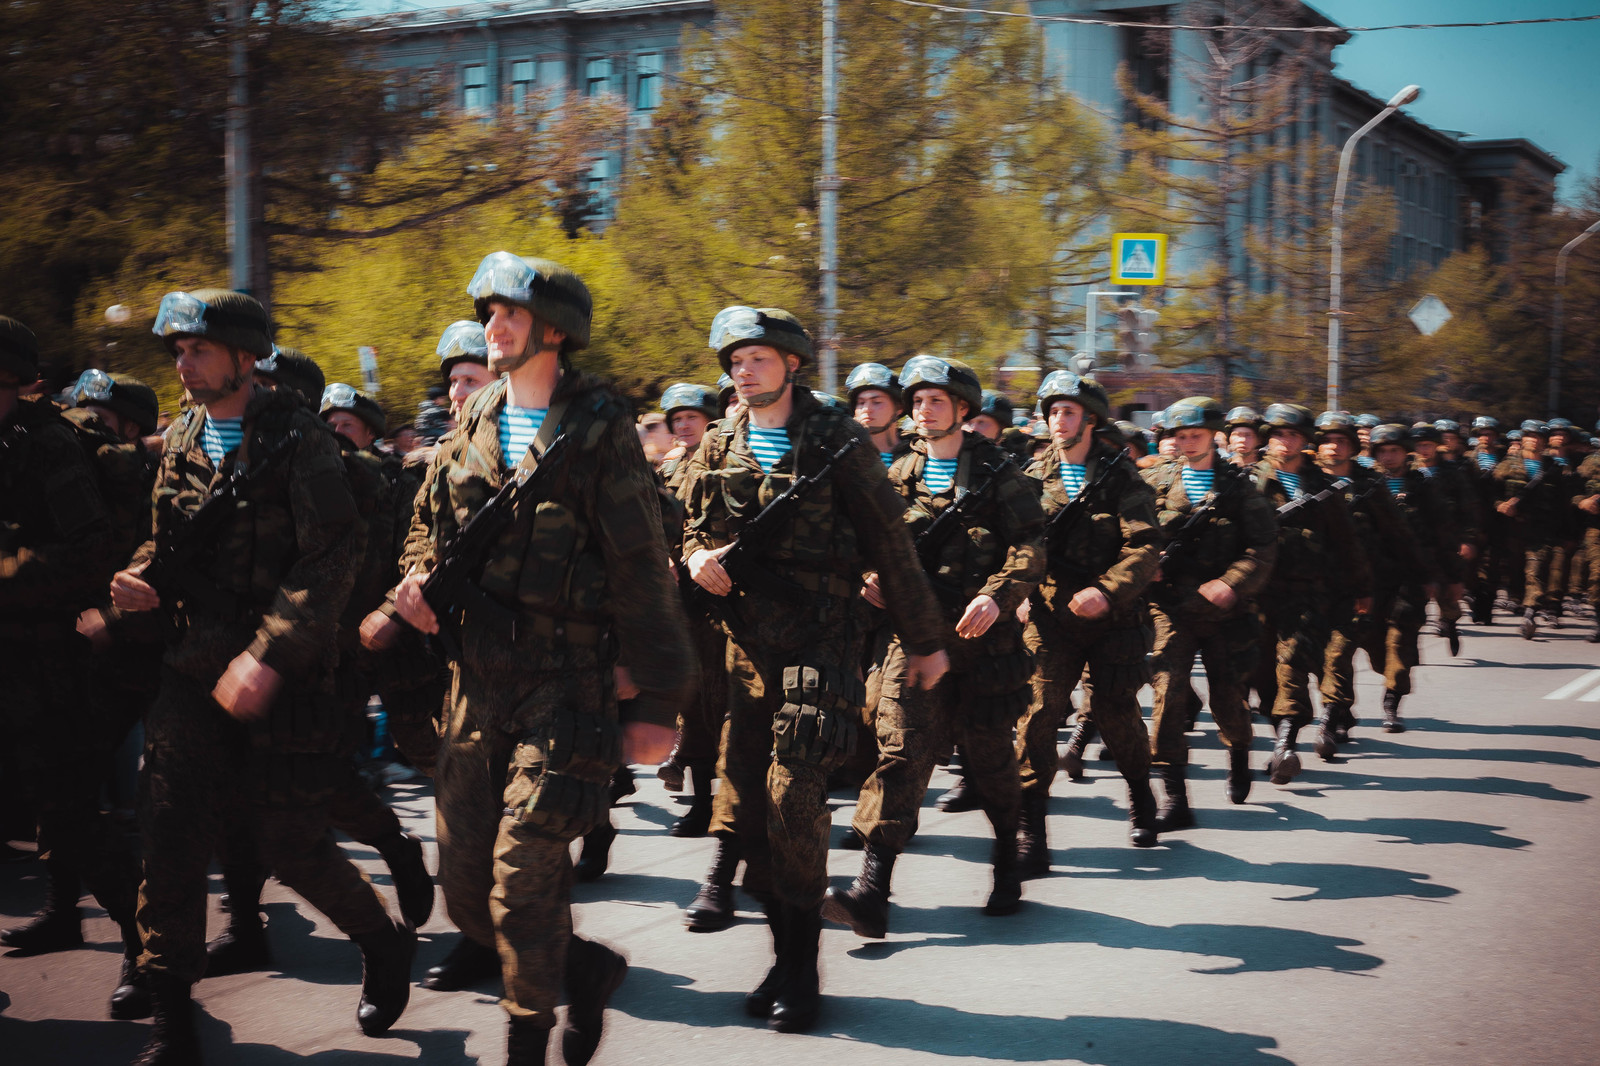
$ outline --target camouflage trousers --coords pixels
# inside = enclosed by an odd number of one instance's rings
[[[699,660],[699,680],[694,697],[684,705],[678,716],[678,763],[685,765],[692,761],[703,761],[708,764],[717,758],[728,702],[727,677],[727,638],[720,630],[706,622],[696,619],[691,622],[691,638]]]
[[[1581,550],[1586,562],[1586,601],[1600,612],[1600,528],[1591,528],[1585,531]]]
[[[1320,691],[1325,711],[1350,711],[1355,701],[1354,673],[1356,651],[1370,646],[1369,631],[1383,628],[1373,615],[1357,616],[1351,599],[1345,598],[1337,602],[1332,615],[1333,623],[1325,650],[1321,674]],[[1369,662],[1374,670],[1381,672],[1386,654],[1373,659],[1369,652]],[[1374,611],[1381,601],[1375,600]]]
[[[214,853],[220,848],[229,817],[245,810],[257,833],[261,857],[281,881],[326,915],[342,932],[352,937],[379,931],[391,923],[380,896],[334,842],[323,803],[292,801],[266,782],[276,776],[281,756],[252,750],[247,732],[215,704],[202,682],[169,670],[146,721],[145,765],[141,779],[141,829],[145,869],[137,913],[144,948],[139,968],[190,983],[200,978],[205,967],[206,871]],[[338,759],[331,756],[292,756],[295,763]]]
[[[1263,645],[1275,648],[1273,698],[1270,706],[1272,719],[1292,718],[1302,724],[1308,724],[1313,718],[1310,678],[1321,676],[1325,668],[1326,650],[1331,631],[1328,597],[1320,586],[1306,582],[1271,589],[1262,602]]]
[[[1022,797],[1011,730],[1029,703],[1027,656],[1019,642],[1009,653],[1017,665],[1001,673],[992,669],[993,656],[979,656],[958,643],[951,651],[951,668],[931,691],[906,686],[908,656],[897,638],[887,647],[874,717],[877,754],[876,766],[862,787],[852,826],[869,844],[899,853],[917,831],[920,810],[936,762],[949,751],[953,740],[963,745],[965,777],[998,833],[1015,832]]]
[[[1015,746],[1022,791],[1048,791],[1057,769],[1056,733],[1072,709],[1071,693],[1087,669],[1084,706],[1079,710],[1079,721],[1095,723],[1120,772],[1128,781],[1148,780],[1150,765],[1149,733],[1138,703],[1138,690],[1149,681],[1147,631],[1141,626],[1082,622],[1070,614],[1059,615],[1035,599],[1024,640],[1035,658],[1031,701],[1017,729]]]
[[[419,633],[407,627],[401,639],[391,651],[377,653],[361,652],[362,672],[373,680],[370,686],[382,699],[390,734],[399,750],[412,765],[425,774],[432,776],[440,742],[440,727],[449,688],[449,671],[424,644]]]
[[[1198,653],[1208,682],[1208,705],[1225,747],[1249,749],[1252,739],[1252,725],[1245,701],[1245,684],[1255,664],[1260,636],[1258,618],[1248,607],[1220,617],[1206,608],[1190,611],[1152,604],[1151,611],[1155,634],[1152,658],[1154,698],[1151,745],[1153,767],[1180,766],[1188,764],[1189,749],[1186,737],[1191,669]]]
[[[1407,585],[1395,590],[1383,590],[1374,598],[1373,623],[1361,628],[1361,647],[1366,651],[1374,669],[1384,675],[1386,691],[1405,697],[1411,692],[1411,672],[1419,663],[1419,635],[1425,619],[1427,597],[1422,585]]]
[[[583,955],[587,944],[573,934],[570,900],[573,876],[569,845],[606,815],[603,799],[592,807],[595,819],[588,824],[572,822],[554,833],[516,816],[533,796],[544,774],[545,747],[560,713],[588,714],[616,719],[616,700],[610,665],[597,668],[507,677],[459,667],[454,668],[449,718],[436,763],[438,879],[449,917],[466,936],[484,946],[494,946],[500,956],[505,994],[501,1005],[514,1017],[531,1019],[538,1027],[554,1027],[556,1007],[566,983],[568,957]],[[607,782],[592,782],[597,797],[604,795]]]
[[[805,910],[819,907],[826,888],[826,858],[831,820],[827,804],[827,770],[820,765],[774,756],[774,731],[778,713],[785,703],[782,679],[784,668],[802,663],[855,675],[861,638],[853,625],[819,626],[817,640],[808,646],[769,646],[739,639],[729,639],[725,664],[728,681],[728,709],[718,762],[719,788],[714,801],[711,832],[719,837],[737,837],[746,866],[743,885],[752,892],[773,891],[785,902]]]
[[[1526,546],[1524,553],[1523,594],[1521,601],[1524,607],[1554,614],[1560,611],[1565,596],[1569,553],[1565,543]]]

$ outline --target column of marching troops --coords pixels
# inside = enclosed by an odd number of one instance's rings
[[[626,398],[580,368],[590,332],[590,294],[562,265],[498,252],[485,259],[468,286],[476,317],[449,326],[437,348],[455,428],[403,459],[378,450],[386,422],[377,404],[284,346],[257,300],[225,289],[169,293],[154,321],[191,405],[156,439],[156,394],[131,377],[88,370],[63,405],[25,392],[38,375],[38,344],[23,323],[0,318],[0,602],[6,783],[27,797],[50,879],[44,909],[0,942],[29,955],[81,945],[80,896],[87,889],[121,929],[125,952],[111,1017],[155,1019],[140,1064],[198,1062],[190,989],[202,976],[269,968],[259,897],[269,874],[302,896],[359,946],[365,967],[356,1020],[368,1036],[387,1030],[407,1006],[416,932],[435,900],[421,845],[354,771],[370,694],[380,694],[398,747],[437,787],[438,881],[461,942],[422,984],[447,991],[502,977],[510,1063],[543,1063],[563,997],[563,1061],[588,1062],[627,964],[618,952],[572,932],[571,883],[603,874],[614,833],[607,810],[633,789],[627,763],[649,763],[691,802],[672,835],[716,838],[710,874],[684,915],[689,930],[720,931],[735,920],[735,882],[766,911],[775,961],[744,1007],[779,1031],[807,1031],[819,1017],[818,942],[825,919],[883,938],[896,859],[914,835],[934,767],[960,773],[941,810],[982,810],[994,833],[988,916],[1018,911],[1024,882],[1050,874],[1046,801],[1058,768],[1079,781],[1096,734],[1127,784],[1132,846],[1193,826],[1186,736],[1207,704],[1229,756],[1227,800],[1242,804],[1253,787],[1251,689],[1275,737],[1264,772],[1280,786],[1301,772],[1300,730],[1315,723],[1314,753],[1331,762],[1355,725],[1353,663],[1359,649],[1383,677],[1382,729],[1399,732],[1429,601],[1454,655],[1464,599],[1475,622],[1489,625],[1502,587],[1526,637],[1559,621],[1569,593],[1600,599],[1600,456],[1568,421],[1527,422],[1503,444],[1494,418],[1405,425],[1275,403],[1262,414],[1193,396],[1162,411],[1150,435],[1113,417],[1103,387],[1059,370],[1039,385],[1034,424],[958,360],[918,354],[897,373],[868,362],[848,376],[848,402],[804,388],[813,342],[797,318],[777,308],[728,307],[710,325],[722,385],[675,384],[659,403],[678,445],[653,469]],[[105,826],[98,799],[116,747],[143,720],[138,858]],[[861,874],[847,887],[828,887],[829,787],[860,789],[846,846],[862,850]],[[335,829],[379,851],[394,876],[398,917],[334,842]],[[206,944],[207,870],[217,860],[226,884],[227,929]],[[1189,683],[1197,654],[1207,675],[1204,702]],[[1148,727],[1136,694],[1155,690]]]

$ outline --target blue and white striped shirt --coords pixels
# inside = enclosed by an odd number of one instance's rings
[[[507,469],[516,469],[537,436],[548,410],[516,407],[507,403],[502,410],[499,422],[499,437],[504,462]]]
[[[1356,463],[1364,468],[1371,469],[1375,467],[1375,461],[1372,457],[1364,455],[1359,455],[1355,457]]]
[[[947,491],[953,483],[959,459],[942,460],[929,457],[924,464],[923,479],[930,492],[936,495]]]
[[[1397,496],[1403,494],[1406,488],[1406,479],[1402,477],[1387,476],[1386,479],[1388,488],[1391,494]]]
[[[764,472],[770,474],[776,465],[791,448],[791,441],[786,428],[767,429],[751,424],[749,428],[749,443],[753,454]]]
[[[201,440],[202,448],[215,467],[220,468],[226,456],[241,444],[243,436],[243,418],[214,419],[207,413],[202,430]]]
[[[1069,499],[1076,498],[1083,490],[1086,484],[1086,467],[1082,464],[1071,464],[1061,463],[1058,468],[1063,487]]]
[[[1542,463],[1538,460],[1532,459],[1525,459],[1523,460],[1526,473],[1531,477],[1536,476],[1540,471],[1542,467]]]
[[[894,458],[894,452],[880,452],[880,457],[886,469],[892,465]]]
[[[1481,471],[1491,471],[1497,466],[1497,460],[1492,452],[1482,452],[1477,454],[1477,463]]]
[[[1185,465],[1181,469],[1180,474],[1187,498],[1192,503],[1197,503],[1208,493],[1212,490],[1215,478],[1215,469],[1197,470]]]
[[[1300,485],[1300,476],[1283,470],[1277,470],[1276,477],[1287,491],[1290,499],[1296,499],[1303,495]]]

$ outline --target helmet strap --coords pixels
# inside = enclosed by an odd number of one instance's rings
[[[795,378],[795,372],[786,369],[784,381],[777,389],[750,397],[745,400],[746,404],[751,408],[758,409],[769,407],[778,402],[793,385]]]

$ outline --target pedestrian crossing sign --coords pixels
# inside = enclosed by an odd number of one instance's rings
[[[1111,284],[1116,285],[1163,285],[1165,281],[1167,236],[1163,234],[1124,233],[1113,235]]]

